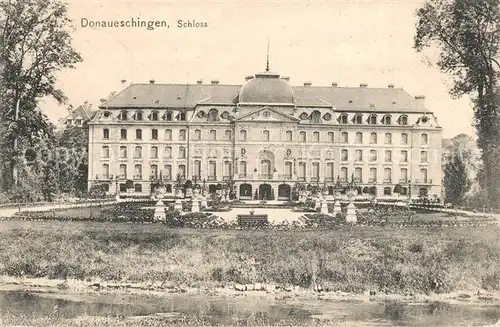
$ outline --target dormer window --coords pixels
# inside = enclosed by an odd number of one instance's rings
[[[213,108],[214,109],[210,109],[207,116],[207,120],[210,121],[219,121],[219,114],[217,109]]]
[[[353,123],[356,124],[362,124],[362,115],[360,114],[356,114],[353,119]]]
[[[153,121],[158,121],[158,117],[159,115],[158,110],[157,112],[156,110],[152,112],[150,118]]]
[[[382,122],[382,124],[386,125],[390,125],[391,123],[391,115],[384,115],[381,122]]]
[[[408,125],[408,117],[407,115],[404,115],[400,116],[399,120],[399,124],[402,125]]]
[[[348,115],[344,113],[339,116],[338,121],[341,124],[347,124],[348,122]]]
[[[367,124],[371,124],[373,125],[377,124],[377,116],[375,114],[371,114],[368,118],[367,122],[369,123]]]
[[[143,115],[142,111],[137,111],[134,116],[134,119],[138,121],[142,121],[143,119]]]
[[[173,116],[171,111],[167,111],[164,116],[164,120],[168,121],[172,121],[173,120]]]
[[[125,121],[128,120],[128,112],[126,110],[122,110],[119,115],[119,120]]]
[[[424,116],[422,117],[420,118],[422,119],[420,119],[423,124],[424,122],[424,124],[428,122],[428,117]]]
[[[317,124],[322,123],[321,117],[321,113],[317,110],[313,112],[310,117],[310,123]]]
[[[178,116],[177,117],[178,121],[186,121],[186,112],[180,112]]]
[[[326,113],[323,117],[324,120],[326,121],[330,121],[332,117],[332,116],[330,113]]]
[[[307,120],[309,116],[307,113],[304,112],[298,117],[302,120]]]

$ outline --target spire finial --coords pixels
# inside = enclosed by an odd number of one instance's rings
[[[267,73],[269,70],[269,45],[270,41],[268,36],[267,45],[267,56],[266,71]]]

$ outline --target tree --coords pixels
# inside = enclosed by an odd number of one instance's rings
[[[86,127],[68,126],[58,135],[57,140],[60,152],[64,152],[66,154],[58,157],[59,159],[59,164],[60,176],[59,181],[62,191],[80,194],[86,192],[88,181],[88,128]]]
[[[446,197],[446,201],[456,205],[463,200],[465,195],[469,189],[471,185],[471,181],[470,181],[466,163],[463,156],[456,152],[448,155],[447,162],[444,169],[444,184]]]
[[[482,158],[485,170],[484,187],[488,194],[487,198],[490,203],[496,206],[500,206],[500,167],[497,163],[500,159],[500,150],[497,142],[500,137],[500,110],[498,82],[500,64],[497,59],[499,54],[500,36],[500,0],[428,0],[417,12],[417,19],[416,34],[414,40],[414,48],[419,52],[433,45],[439,47],[440,53],[437,65],[441,70],[452,78],[452,85],[449,93],[456,98],[467,94],[472,98],[479,147],[482,151]]]
[[[0,2],[0,38],[2,45],[0,49],[0,98],[0,163],[1,175],[4,189],[10,189],[13,182],[14,169],[20,161],[22,150],[27,146],[32,146],[37,139],[53,139],[53,126],[48,119],[38,108],[38,101],[47,96],[51,96],[61,103],[66,100],[63,91],[56,87],[56,73],[63,69],[72,68],[83,59],[72,47],[69,29],[71,23],[67,16],[67,6],[58,0],[12,0]]]
[[[55,161],[49,160],[44,168],[43,175],[43,181],[42,190],[44,197],[46,201],[53,201],[58,193],[57,166]]]

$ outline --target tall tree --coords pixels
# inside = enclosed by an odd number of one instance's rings
[[[500,206],[500,164],[500,150],[498,142],[500,138],[500,109],[498,89],[498,82],[500,65],[498,60],[500,40],[500,0],[427,0],[417,12],[417,18],[416,33],[414,39],[414,48],[419,52],[434,45],[441,51],[436,65],[453,79],[450,94],[455,97],[466,95],[470,96],[474,105],[474,113],[478,138],[478,145],[481,150],[485,173],[484,186],[487,191],[490,205]]]
[[[67,15],[67,6],[58,0],[9,0],[0,2],[0,70],[0,104],[0,160],[1,178],[4,183],[3,187],[9,190],[13,181],[13,169],[17,166],[23,147],[32,146],[32,142],[38,138],[53,138],[53,127],[45,115],[38,110],[38,102],[42,97],[50,96],[63,103],[66,99],[64,92],[56,87],[56,73],[63,69],[70,68],[82,60],[80,56],[72,47],[70,32],[70,21]]]
[[[446,196],[446,201],[451,203],[455,205],[459,203],[463,200],[465,195],[468,191],[470,187],[471,183],[469,178],[469,174],[465,160],[464,156],[457,152],[451,152],[448,156],[444,171],[444,184]]]

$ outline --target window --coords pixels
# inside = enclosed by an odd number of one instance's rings
[[[427,163],[428,161],[428,152],[426,151],[421,151],[420,162],[423,163]]]
[[[168,129],[166,130],[165,131],[165,140],[170,141],[172,140],[172,130]]]
[[[284,170],[284,174],[287,178],[291,178],[292,177],[292,173],[293,169],[292,162],[288,161],[286,162],[285,163]]]
[[[138,183],[137,183],[135,184],[134,185],[134,191],[137,192],[142,192],[142,185]]]
[[[302,179],[306,178],[306,171],[307,167],[305,162],[299,162],[298,178]]]
[[[377,168],[370,168],[369,173],[369,182],[372,183],[377,182]]]
[[[227,140],[231,140],[232,138],[232,134],[231,130],[225,130],[225,139]]]
[[[362,181],[362,168],[360,167],[356,167],[354,171],[354,182],[361,183]]]
[[[127,158],[127,147],[125,146],[120,146],[120,153],[119,151],[120,158]]]
[[[404,133],[402,133],[401,136],[401,144],[408,144],[408,134]]]
[[[270,139],[270,132],[268,130],[264,130],[263,133],[263,140],[265,141],[269,141]]]
[[[183,159],[186,158],[186,148],[184,147],[179,147],[179,158]]]
[[[392,187],[384,187],[383,191],[385,196],[390,196],[392,191],[391,188]]]
[[[344,113],[345,114],[341,114],[339,117],[338,122],[341,124],[347,124],[348,122],[348,115]]]
[[[178,116],[178,121],[186,121],[186,112],[182,111],[184,112],[180,112]]]
[[[166,147],[165,148],[165,157],[168,158],[172,158],[172,147],[168,146]]]
[[[153,158],[158,158],[158,147],[154,146],[152,147],[151,148],[151,153],[150,157]]]
[[[408,170],[405,168],[401,168],[400,173],[400,182],[405,183],[408,181]]]
[[[109,129],[105,128],[104,130],[103,128],[103,139],[109,139]]]
[[[385,154],[384,159],[385,157],[385,162],[392,162],[392,151],[390,150],[385,150]]]
[[[377,161],[377,150],[370,150],[369,157],[370,155],[370,161],[375,162],[373,161]]]
[[[311,168],[312,168],[311,175],[314,181],[315,180],[319,180],[320,164],[317,162],[313,162]]]
[[[384,115],[382,119],[382,124],[386,125],[390,125],[391,123],[391,116],[389,115]]]
[[[357,149],[356,151],[356,155],[355,160],[358,161],[363,161],[363,154],[361,149]]]
[[[172,121],[173,119],[173,115],[171,111],[167,111],[165,115],[165,120],[168,121]]]
[[[362,124],[362,116],[361,114],[357,114],[355,115],[353,120],[354,124]]]
[[[240,169],[239,173],[240,177],[246,177],[247,175],[247,162],[245,161],[241,161],[240,164]]]
[[[240,130],[240,140],[246,141],[247,139],[247,131],[245,130]]]
[[[119,178],[124,179],[128,178],[127,177],[127,165],[125,164],[120,164],[119,169]]]
[[[153,140],[158,140],[158,130],[156,129],[152,129],[151,138]]]
[[[134,167],[134,179],[142,179],[142,165],[140,164],[136,164]]]
[[[385,133],[384,142],[386,144],[391,144],[392,142],[392,134],[390,133]]]
[[[322,123],[321,114],[319,111],[315,110],[316,111],[313,111],[310,117],[310,123],[317,124],[318,124]]]
[[[348,180],[348,168],[346,167],[341,167],[340,172],[340,180],[344,182],[347,182]]]
[[[200,178],[201,174],[201,161],[197,160],[195,160],[193,166],[193,179],[195,176],[198,180]]]
[[[316,131],[314,132],[313,133],[313,142],[319,142],[320,140],[320,133]]]
[[[330,162],[326,164],[326,178],[331,181],[333,181],[334,177],[334,163]]]
[[[180,131],[179,129],[179,140],[181,141],[185,141],[186,139],[186,130],[181,129]]]
[[[219,120],[219,116],[218,111],[217,109],[210,109],[207,116],[207,120],[210,121],[217,121]]]
[[[122,110],[120,113],[119,118],[120,120],[124,121],[128,120],[128,112],[126,110]]]
[[[328,141],[333,143],[334,141],[334,133],[332,132],[328,132]]]
[[[103,178],[109,178],[109,164],[103,164],[102,167],[102,172]]]
[[[346,132],[342,132],[341,135],[341,143],[348,143],[348,133]]]
[[[423,183],[427,183],[428,174],[427,173],[427,169],[423,168],[425,169],[421,169],[420,172],[421,182]]]
[[[356,135],[356,143],[361,144],[363,143],[363,134],[361,132],[357,132]]]
[[[292,131],[286,131],[286,141],[292,142],[291,141],[293,140],[293,136]]]
[[[103,146],[102,149],[102,157],[105,158],[109,158],[110,154],[109,146]]]
[[[300,131],[299,136],[300,141],[302,142],[306,142],[306,132],[304,131]]]
[[[196,129],[194,133],[194,139],[197,140],[201,140],[201,130],[197,129]]]
[[[136,129],[136,139],[141,140],[142,138],[142,130],[140,129]]]
[[[158,173],[158,165],[154,164],[153,163],[150,167],[150,172],[152,177],[157,177]]]
[[[153,111],[151,114],[151,120],[153,121],[157,121],[158,119],[158,111]]]
[[[423,145],[427,145],[428,143],[428,135],[426,134],[421,134],[421,144]]]
[[[341,152],[341,160],[343,161],[347,161],[348,159],[348,150],[346,149],[342,149]]]
[[[183,165],[178,165],[178,175],[179,175],[181,179],[185,179],[186,177],[186,166],[182,164]]]
[[[377,133],[373,132],[370,135],[370,144],[377,144],[378,140],[377,135]]]
[[[120,134],[122,140],[126,140],[127,138],[127,130],[125,129],[121,129]]]
[[[142,111],[137,111],[135,114],[135,120],[140,121],[144,120],[143,119],[143,115]]]
[[[209,132],[210,140],[216,140],[217,138],[217,131],[215,130],[210,130]]]
[[[209,174],[208,179],[211,180],[215,180],[216,178],[216,162],[214,161],[209,161]]]
[[[263,175],[267,178],[270,174],[271,176],[271,161],[269,160],[261,160],[260,170],[262,175]]]
[[[172,165],[168,164],[164,166],[165,174],[165,178],[169,180],[172,178]]]
[[[141,158],[142,156],[142,147],[140,146],[136,146],[134,150],[134,158]]]
[[[223,172],[223,178],[228,179],[232,174],[232,172],[231,161],[224,161]]]
[[[404,115],[400,116],[399,120],[399,124],[402,125],[408,125],[408,117],[407,115]]]
[[[109,186],[111,185],[107,184],[102,184],[104,192],[107,192],[105,193],[109,192]]]
[[[392,180],[392,172],[391,168],[385,168],[384,171],[384,182],[391,182]]]
[[[408,151],[406,150],[401,150],[401,154],[400,161],[403,162],[408,162]]]
[[[368,118],[368,124],[372,124],[373,125],[377,124],[377,116],[375,114],[371,114]]]

